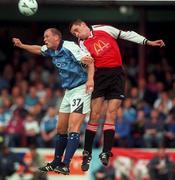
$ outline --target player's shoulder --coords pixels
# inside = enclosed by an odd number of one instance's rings
[[[92,25],[92,29],[94,30],[98,29],[102,29],[108,27],[113,27],[111,25],[103,24],[100,24],[96,25]]]
[[[70,41],[66,40],[63,42],[63,47],[70,48],[68,47],[72,48],[77,46],[77,45],[74,41]]]

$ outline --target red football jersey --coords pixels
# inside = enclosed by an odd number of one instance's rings
[[[95,60],[95,67],[98,68],[109,68],[113,67],[122,66],[122,60],[120,52],[116,39],[106,32],[105,31],[97,30],[93,30],[93,36],[83,41],[84,46],[85,46]]]

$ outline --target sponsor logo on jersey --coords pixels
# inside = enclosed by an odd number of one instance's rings
[[[105,41],[99,40],[97,41],[99,42],[94,43],[94,49],[97,55],[98,55],[105,50],[109,48],[110,44],[108,43],[103,42]]]

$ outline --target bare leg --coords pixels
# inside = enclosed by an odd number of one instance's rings
[[[103,164],[104,165],[108,165],[109,157],[113,156],[111,152],[114,141],[115,131],[115,121],[117,113],[117,111],[121,104],[121,100],[117,99],[111,99],[113,100],[109,100],[107,104],[106,119],[105,124],[104,122],[103,132],[104,130],[104,135],[103,150],[99,157],[100,157],[101,161]]]

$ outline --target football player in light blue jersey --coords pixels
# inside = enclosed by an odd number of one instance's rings
[[[90,107],[91,93],[93,91],[94,85],[93,77],[94,75],[94,66],[93,62],[87,66],[87,70],[83,67],[81,62],[88,59],[93,60],[91,56],[80,49],[80,47],[73,42],[67,41],[63,41],[61,33],[58,29],[54,28],[48,28],[44,33],[44,41],[45,45],[41,46],[35,45],[30,45],[22,43],[20,39],[16,38],[13,38],[14,45],[25,50],[34,54],[38,54],[51,57],[53,63],[58,70],[60,80],[62,86],[65,90],[65,94],[60,107],[59,112],[59,120],[57,126],[57,139],[56,143],[54,160],[45,166],[38,168],[42,171],[46,172],[53,171],[67,175],[70,173],[69,169],[69,165],[72,158],[75,152],[79,145],[80,137],[80,127],[83,122],[86,115],[90,111]],[[64,160],[62,157],[64,153]]]

